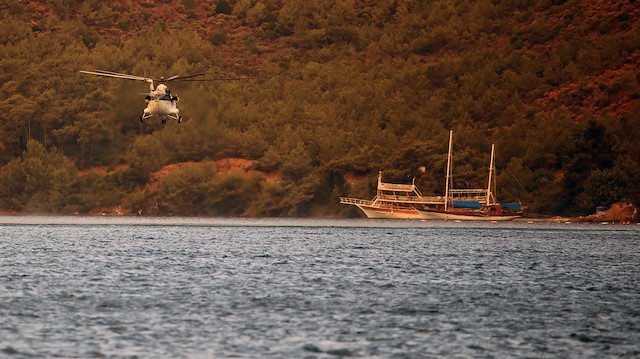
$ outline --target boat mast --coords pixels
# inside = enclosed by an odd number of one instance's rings
[[[445,206],[444,208],[446,212],[448,208],[449,188],[449,187],[451,179],[451,164],[452,142],[452,130],[450,130],[449,137],[449,146],[448,150],[447,167],[446,179],[445,192]]]
[[[492,144],[491,151],[490,163],[489,174],[487,191],[486,198],[486,205],[488,206],[490,205],[491,187],[491,182],[493,174],[494,168],[494,144]]]

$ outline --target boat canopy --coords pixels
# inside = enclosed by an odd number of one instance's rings
[[[458,208],[477,209],[481,209],[481,205],[479,202],[475,201],[452,201],[452,204],[454,208]]]
[[[396,184],[380,182],[378,186],[379,191],[380,190],[390,191],[405,192],[413,192],[417,189],[415,185],[411,184]]]
[[[519,203],[501,203],[501,206],[504,208],[516,210],[520,210],[521,208],[521,204]]]
[[[404,184],[386,183],[382,181],[382,171],[380,171],[378,178],[378,185],[377,190],[379,195],[405,196],[413,196],[422,197],[422,195],[415,185],[415,177],[412,184]],[[383,193],[385,192],[392,192],[390,193]]]

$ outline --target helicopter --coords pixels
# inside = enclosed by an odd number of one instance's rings
[[[87,71],[80,70],[81,73],[100,76],[142,81],[150,84],[150,91],[145,97],[147,105],[140,117],[140,122],[152,117],[157,116],[161,118],[161,123],[166,124],[168,119],[176,119],[178,123],[182,123],[182,118],[179,114],[179,110],[176,105],[179,100],[177,96],[171,95],[170,90],[165,83],[172,81],[200,81],[195,78],[205,75],[204,73],[184,76],[174,76],[167,78],[154,79],[145,77],[102,70]],[[208,80],[199,80],[203,82]],[[154,86],[157,81],[158,85]]]

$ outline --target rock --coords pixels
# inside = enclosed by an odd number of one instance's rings
[[[582,217],[579,219],[583,221],[598,222],[636,222],[640,221],[640,212],[637,207],[631,204],[625,203],[618,203],[611,206],[608,210],[597,213],[589,216]]]

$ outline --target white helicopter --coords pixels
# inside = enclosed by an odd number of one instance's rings
[[[168,87],[165,83],[171,81],[199,81],[194,79],[205,74],[199,74],[184,76],[174,76],[167,78],[162,77],[159,79],[155,79],[133,75],[119,73],[101,70],[87,71],[81,70],[82,73],[107,77],[112,77],[133,80],[143,81],[150,84],[150,92],[145,98],[147,105],[140,117],[141,122],[151,117],[157,116],[161,118],[162,124],[166,124],[167,119],[173,119],[180,123],[182,122],[182,118],[179,114],[179,110],[176,105],[179,100],[178,96],[172,96]],[[158,85],[154,87],[154,82],[158,82]]]

